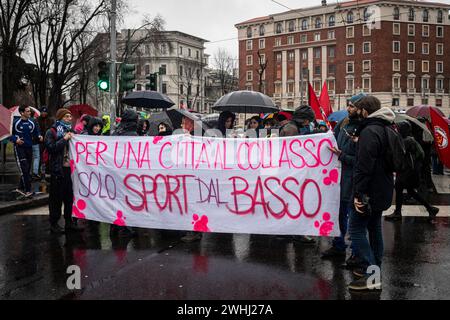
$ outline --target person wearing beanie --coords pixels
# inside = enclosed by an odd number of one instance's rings
[[[314,112],[310,106],[305,105],[297,108],[294,112],[292,120],[287,124],[280,130],[280,137],[289,136],[304,135],[316,133],[314,126],[315,116]]]
[[[46,132],[45,139],[45,147],[49,155],[49,170],[51,176],[49,190],[49,195],[50,231],[54,234],[62,234],[64,231],[58,224],[61,215],[63,203],[64,205],[65,232],[76,231],[80,231],[72,219],[73,191],[72,187],[71,172],[69,156],[69,140],[73,137],[72,122],[72,115],[70,110],[62,108],[57,111],[56,116],[57,122]]]

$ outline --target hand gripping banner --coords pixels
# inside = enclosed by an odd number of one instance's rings
[[[291,235],[339,236],[339,217],[341,165],[337,158],[329,151],[329,147],[336,146],[334,135],[330,133],[281,138],[259,139],[231,139],[195,137],[184,135],[175,135],[164,137],[103,137],[77,135],[70,141],[70,152],[74,198],[73,215],[78,218],[98,221],[122,226],[207,232]]]

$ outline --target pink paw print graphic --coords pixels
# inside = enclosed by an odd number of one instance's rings
[[[199,217],[197,214],[194,214],[192,223],[194,226],[194,231],[205,232],[211,232],[211,231],[208,227],[208,217],[204,215],[200,218]]]
[[[323,183],[328,186],[333,184],[337,184],[339,180],[339,171],[336,169],[332,169],[334,170],[331,170],[328,176],[324,178]],[[323,170],[323,174],[325,175],[329,172],[327,170]]]
[[[69,164],[70,163],[71,174],[73,174],[76,169],[76,166],[74,160],[70,160]]]
[[[74,202],[72,210],[72,215],[77,218],[82,219],[86,219],[86,216],[81,212],[84,211],[87,207],[87,205],[85,201],[81,199],[77,201],[76,200],[74,197]]]
[[[163,141],[163,136],[155,136],[153,140],[153,144],[156,144],[154,145],[158,144],[162,139]]]
[[[126,217],[123,216],[123,212],[119,210],[118,210],[116,214],[117,219],[113,222],[114,225],[121,226],[126,226],[126,221],[125,223]]]
[[[334,226],[334,222],[330,221],[331,220],[331,216],[330,213],[326,213],[328,212],[324,213],[322,217],[323,221],[315,221],[315,222],[314,226],[319,229],[319,234],[322,236],[329,236],[330,234],[333,230]]]

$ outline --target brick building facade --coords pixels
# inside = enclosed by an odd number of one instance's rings
[[[410,1],[362,0],[330,4],[323,0],[321,6],[300,9],[253,19],[236,25],[239,35],[239,47],[240,89],[261,91],[272,97],[279,106],[288,109],[293,109],[303,102],[307,101],[307,84],[309,80],[319,96],[323,81],[327,82],[330,96],[335,110],[344,108],[347,100],[351,95],[363,91],[377,96],[385,106],[390,106],[396,109],[406,109],[411,106],[422,104],[428,104],[441,107],[448,116],[450,109],[450,61],[445,54],[450,48],[450,5],[441,3]]]

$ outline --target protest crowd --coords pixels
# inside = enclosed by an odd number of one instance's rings
[[[323,259],[346,258],[346,266],[357,278],[348,287],[353,290],[367,290],[368,268],[372,266],[382,267],[383,249],[382,214],[391,207],[395,189],[396,210],[385,217],[387,221],[396,221],[402,218],[403,190],[407,190],[409,196],[414,198],[428,210],[430,222],[434,220],[440,209],[430,205],[418,190],[422,189],[434,191],[430,173],[443,174],[443,166],[433,148],[433,143],[422,139],[422,129],[408,120],[393,123],[397,115],[390,108],[381,106],[380,101],[375,97],[360,93],[349,100],[347,106],[348,115],[343,119],[332,124],[325,119],[317,119],[317,114],[310,105],[302,105],[293,112],[283,111],[268,115],[254,116],[246,120],[246,130],[235,130],[236,114],[229,111],[220,112],[215,128],[222,137],[254,137],[260,139],[320,134],[332,130],[338,145],[329,149],[339,160],[341,164],[339,225],[340,235],[332,240],[328,249],[321,254]],[[45,106],[41,108],[39,117],[34,117],[31,107],[19,106],[20,117],[15,119],[11,138],[21,176],[20,185],[16,192],[26,198],[32,197],[31,182],[50,176],[49,197],[50,231],[57,236],[66,232],[83,232],[83,225],[72,215],[74,198],[71,176],[71,163],[69,155],[69,142],[76,135],[103,136],[149,136],[151,124],[148,119],[141,119],[135,110],[126,108],[115,127],[107,114],[101,117],[82,115],[73,126],[73,115],[69,109],[60,108],[52,121]],[[189,135],[204,133],[202,129],[196,131],[197,122],[187,116],[182,116],[181,128],[172,128],[170,121],[162,121],[157,124],[158,136],[169,136],[176,130]],[[111,225],[110,230],[111,237],[139,237],[138,233],[132,227]],[[276,236],[278,238],[306,245],[318,241],[312,236]],[[199,232],[187,232],[181,240],[188,242],[199,240],[203,234]],[[62,214],[65,220],[64,229],[58,224]],[[87,221],[89,225],[95,227],[99,222]],[[429,125],[427,118],[418,118],[423,123]],[[395,149],[404,146],[405,153]],[[405,164],[400,166],[398,159]]]

